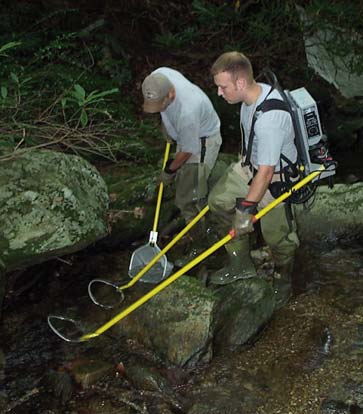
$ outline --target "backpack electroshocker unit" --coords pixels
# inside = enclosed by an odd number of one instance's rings
[[[323,163],[326,168],[318,177],[311,182],[292,194],[289,201],[297,204],[306,202],[314,195],[318,182],[322,179],[328,178],[332,186],[332,177],[336,171],[337,163],[334,161],[329,153],[327,143],[327,136],[323,133],[317,105],[315,101],[309,93],[304,87],[291,91],[283,90],[279,84],[275,75],[270,69],[265,69],[263,73],[266,77],[272,87],[270,94],[275,88],[279,92],[284,101],[267,97],[261,104],[257,106],[255,114],[272,110],[283,110],[291,113],[295,136],[295,143],[298,155],[297,162],[293,163],[285,156],[281,154],[281,158],[287,165],[280,169],[281,181],[272,183],[269,188],[272,195],[276,198],[288,190],[298,181],[318,169]],[[249,164],[252,147],[253,135],[254,135],[253,128],[258,116],[254,116],[251,131],[245,164]]]

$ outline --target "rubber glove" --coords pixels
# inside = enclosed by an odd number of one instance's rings
[[[167,186],[171,184],[174,180],[176,175],[176,171],[172,171],[170,168],[170,164],[171,164],[173,160],[168,160],[163,171],[161,173],[157,179],[157,184],[159,184],[162,182],[164,186]]]
[[[243,199],[237,197],[236,202],[236,209],[232,224],[233,229],[236,237],[240,237],[254,230],[253,222],[253,218],[257,211],[257,203]]]

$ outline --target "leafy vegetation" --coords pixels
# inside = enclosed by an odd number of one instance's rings
[[[0,11],[0,161],[20,152],[45,147],[82,154],[92,160],[104,159],[121,163],[136,162],[141,164],[155,162],[161,151],[153,143],[160,140],[156,120],[140,117],[140,84],[144,76],[157,66],[168,65],[178,68],[208,92],[212,90],[208,74],[211,62],[223,51],[239,49],[252,58],[256,72],[267,65],[277,71],[282,79],[307,79],[313,75],[305,63],[304,36],[326,29],[332,34],[325,42],[333,60],[345,58],[352,73],[363,74],[362,7],[358,2],[318,0],[255,0],[222,2],[218,0],[191,0],[183,2],[170,2],[133,0],[126,6],[115,0],[103,2],[64,2],[68,7],[60,7],[58,1],[34,2],[5,0],[4,6]],[[303,7],[304,19],[299,8]]]
[[[78,31],[61,32],[61,28],[47,30],[45,39],[36,31],[30,38],[26,38],[25,33],[19,32],[15,37],[20,40],[8,42],[0,46],[0,110],[1,114],[0,125],[0,161],[22,152],[44,147],[80,154],[91,160],[104,159],[114,162],[153,162],[157,154],[156,150],[147,150],[144,139],[145,129],[151,139],[158,138],[154,122],[144,122],[140,125],[135,118],[132,101],[124,97],[120,100],[120,91],[131,77],[127,61],[110,59],[99,44],[87,45],[94,37],[83,29]],[[48,17],[50,19],[63,14],[53,11]],[[120,61],[125,63],[120,68]],[[40,30],[44,36],[44,29]]]

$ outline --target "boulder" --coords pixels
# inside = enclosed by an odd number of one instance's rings
[[[157,166],[147,164],[141,168],[137,165],[131,165],[126,168],[121,168],[116,164],[108,167],[102,174],[108,188],[110,196],[109,222],[110,232],[108,236],[102,240],[100,244],[106,248],[109,246],[128,246],[133,242],[147,237],[152,229],[155,213],[158,191],[158,186],[155,180],[160,172]],[[174,196],[172,188],[168,187],[164,189],[160,210],[158,225],[157,231],[162,230],[178,211],[174,204]]]
[[[353,38],[352,34],[345,34],[344,28],[335,26],[326,21],[321,23],[318,30],[314,16],[309,15],[303,7],[297,6],[297,10],[302,23],[307,29],[304,33],[304,39],[306,56],[308,64],[313,70],[339,90],[343,96],[349,98],[362,95],[363,91],[363,78],[361,74],[358,70],[354,70],[355,66],[359,67],[360,63],[360,57],[350,52],[353,42],[358,41],[358,34],[356,40]],[[346,44],[343,56],[341,53],[337,59],[337,51],[342,43]],[[320,14],[319,19],[325,19]]]
[[[59,256],[77,251],[104,237],[108,233],[106,216],[108,205],[108,195],[106,185],[96,168],[80,157],[52,151],[44,150],[29,152],[15,158],[0,163],[0,234],[2,235],[0,257],[4,261],[7,270],[23,267],[44,261]]]
[[[250,340],[271,317],[274,309],[274,294],[271,286],[266,280],[259,278],[238,281],[232,284],[213,289],[204,287],[198,279],[190,276],[183,276],[120,322],[117,329],[123,335],[135,339],[146,347],[153,350],[158,356],[174,365],[184,367],[193,367],[210,362],[213,356],[214,350],[241,345]],[[143,287],[139,285],[134,288],[130,302],[135,302],[142,293]]]
[[[216,307],[214,340],[216,349],[221,350],[234,347],[245,344],[249,340],[269,321],[273,313],[275,304],[275,298],[271,283],[262,278],[250,278],[252,279],[239,280],[231,284],[219,287],[216,293],[218,297],[218,306]]]
[[[331,188],[327,186],[319,186],[309,207],[295,206],[296,217],[299,231],[299,237],[302,242],[310,243],[315,240],[330,239],[347,236],[352,237],[361,235],[363,228],[363,183],[359,182],[351,185],[341,184],[336,184]]]
[[[151,299],[141,307],[122,320],[118,327],[120,333],[135,339],[158,354],[162,358],[177,366],[191,367],[203,362],[208,363],[212,357],[213,315],[216,304],[216,298],[211,291],[203,287],[197,279],[187,276],[183,276]],[[133,296],[131,300],[136,300],[135,291],[139,297],[143,286],[139,285],[133,289]]]

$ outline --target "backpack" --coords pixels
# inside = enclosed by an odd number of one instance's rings
[[[262,72],[266,77],[271,85],[271,89],[263,102],[258,105],[253,116],[244,165],[251,165],[250,160],[252,149],[254,134],[254,126],[257,119],[256,113],[264,113],[273,110],[281,110],[290,113],[292,120],[294,131],[294,139],[297,150],[297,161],[293,162],[282,154],[280,157],[280,177],[281,181],[270,184],[269,189],[273,197],[277,198],[282,194],[292,188],[294,184],[319,168],[323,163],[326,168],[319,176],[299,190],[294,192],[289,198],[287,202],[297,204],[306,203],[314,194],[320,180],[328,178],[330,186],[332,186],[332,176],[336,173],[337,164],[332,158],[329,152],[328,147],[327,136],[323,133],[318,110],[316,102],[304,87],[291,91],[282,89],[274,73],[270,69],[266,69]],[[280,94],[283,100],[268,98],[273,90],[277,90]],[[288,165],[282,168],[282,160]]]

